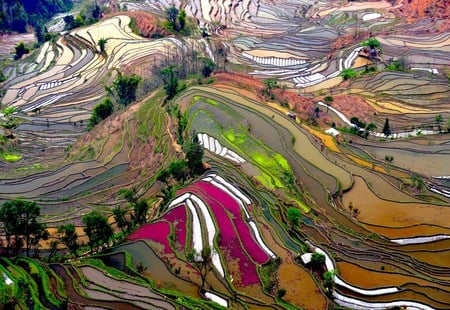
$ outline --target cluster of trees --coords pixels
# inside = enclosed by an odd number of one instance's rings
[[[182,62],[179,66],[174,65],[170,65],[161,69],[159,72],[159,75],[163,82],[165,92],[167,96],[166,100],[171,100],[177,93],[183,89],[179,84],[179,79],[186,78],[187,64]],[[199,60],[202,65],[193,70],[192,74],[197,74],[201,73],[204,78],[210,77],[215,68],[215,63],[211,59],[204,57],[200,57],[196,54],[195,62],[198,63]]]
[[[274,98],[273,89],[275,89],[279,88],[278,80],[275,78],[270,78],[263,80],[263,85],[264,83],[265,87],[263,90],[263,95],[265,95],[269,97],[273,100]]]
[[[180,159],[170,162],[167,168],[160,171],[157,176],[157,180],[164,183],[166,187],[161,190],[163,200],[162,205],[164,206],[172,199],[177,187],[177,182],[181,182],[181,184],[190,177],[194,177],[202,174],[205,170],[203,163],[203,159],[204,151],[195,134],[194,133],[194,138],[183,145],[183,150],[185,154],[185,158]]]
[[[102,10],[95,1],[91,3],[89,0],[77,16],[72,15],[66,15],[64,18],[65,26],[65,30],[70,30],[79,27],[92,24],[98,21],[102,14]]]
[[[386,68],[386,70],[393,71],[404,71],[407,69],[407,65],[406,60],[404,57],[400,57],[400,58],[390,61],[389,65]]]
[[[350,122],[355,125],[354,127],[350,128],[350,133],[360,136],[367,139],[367,136],[368,138],[370,132],[375,130],[377,127],[375,124],[371,123],[367,124],[365,123],[357,117],[350,117]]]
[[[38,0],[28,1],[6,0],[0,0],[0,6],[2,9],[0,12],[0,31],[16,31],[22,33],[26,32],[29,25],[35,29],[38,39],[41,37],[44,30],[43,26],[54,14],[69,11],[72,7],[72,0]]]
[[[130,76],[124,75],[118,70],[118,74],[113,82],[111,86],[106,86],[105,88],[108,94],[112,96],[119,104],[125,107],[136,100],[137,89],[142,80],[141,76],[134,74]]]
[[[135,189],[122,189],[118,191],[118,197],[124,198],[128,202],[128,207],[124,207],[118,206],[113,209],[113,214],[117,227],[124,233],[130,233],[134,228],[147,222],[147,214],[150,207],[146,199],[137,199]],[[114,232],[106,217],[98,211],[93,211],[83,216],[82,220],[85,226],[84,231],[89,239],[88,244],[91,251],[97,251],[109,247],[114,235]],[[79,250],[81,246],[78,241],[78,236],[74,224],[64,224],[58,227],[58,238],[76,258],[79,254]]]
[[[298,208],[292,207],[291,206],[288,210],[287,215],[288,220],[291,226],[294,227],[298,227],[300,223],[301,217],[301,212]]]
[[[202,174],[205,170],[203,164],[203,159],[204,151],[198,140],[196,136],[190,141],[186,142],[183,146],[183,150],[185,154],[185,158],[173,161],[169,164],[168,168],[161,170],[158,175],[157,179],[162,182],[169,186],[169,178],[171,177],[178,181],[184,182],[188,177],[193,177]]]
[[[186,28],[186,13],[184,9],[179,10],[175,7],[173,6],[171,7],[166,9],[166,20],[167,20],[164,24],[165,28],[169,30],[171,32],[181,33],[186,35],[190,33],[189,32],[188,28]]]
[[[119,206],[114,209],[113,213],[118,226],[122,231],[127,232],[131,231],[134,228],[139,225],[145,224],[147,221],[147,213],[150,206],[146,199],[137,199],[136,195],[136,191],[133,189],[123,189],[118,192],[118,195],[122,197],[128,201],[129,209],[133,209],[129,216],[127,219],[127,214],[129,213],[127,209],[123,209]]]
[[[20,253],[24,246],[28,257],[32,248],[37,253],[40,240],[46,240],[49,238],[49,234],[44,223],[40,223],[38,219],[40,215],[40,208],[36,203],[18,199],[15,199],[4,203],[0,208],[0,222],[2,222],[6,240],[6,253],[10,255],[16,255]]]
[[[357,73],[354,69],[348,68],[346,69],[344,69],[340,74],[340,75],[344,80],[348,80],[353,79],[357,77]]]
[[[111,86],[106,86],[105,88],[107,92],[111,97],[106,97],[98,104],[94,108],[88,123],[88,130],[92,129],[94,126],[111,115],[114,111],[114,104],[111,98],[112,97],[122,106],[127,106],[131,103],[136,100],[137,93],[137,89],[142,80],[140,76],[134,74],[130,76],[123,75],[119,70],[118,74],[113,82]]]
[[[6,242],[5,252],[9,255],[17,255],[24,252],[29,257],[32,249],[36,257],[38,255],[39,243],[42,240],[48,240],[50,236],[48,231],[46,225],[39,220],[40,214],[40,207],[34,202],[17,199],[5,202],[0,208],[0,221],[3,225]],[[88,245],[93,250],[109,242],[114,233],[105,216],[95,210],[83,216],[82,220],[85,225],[85,231],[89,239]],[[50,259],[54,256],[58,249],[58,243],[63,243],[74,256],[77,257],[80,246],[78,242],[78,236],[74,224],[63,224],[58,227],[57,232],[58,241],[52,241],[51,246]]]

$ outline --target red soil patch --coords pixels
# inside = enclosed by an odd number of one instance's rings
[[[255,99],[263,103],[267,103],[269,101],[283,103],[288,105],[290,110],[294,111],[299,119],[314,123],[317,121],[318,126],[323,126],[327,125],[331,122],[331,118],[326,113],[322,112],[319,113],[319,118],[314,121],[311,120],[315,117],[315,110],[316,106],[313,99],[301,95],[288,90],[278,89],[273,90],[274,99],[270,99],[263,95],[265,87],[263,82],[245,74],[222,72],[218,72],[214,76],[219,84],[233,85],[236,89],[244,90],[255,94]],[[248,96],[248,95],[241,91],[243,95]]]
[[[369,122],[368,115],[372,115],[377,111],[371,107],[364,99],[358,96],[352,95],[338,95],[333,97],[334,101],[330,106],[335,108],[344,114],[349,118],[355,116],[367,123]],[[323,96],[316,99],[323,102]]]
[[[348,46],[355,44],[355,43],[360,42],[369,38],[369,32],[365,31],[360,31],[356,37],[354,34],[342,34],[332,43],[332,47],[333,51],[337,51]],[[331,58],[332,54],[328,56]]]
[[[214,76],[216,79],[217,83],[221,83],[231,85],[244,89],[249,90],[258,94],[262,94],[265,87],[263,82],[245,74],[238,73],[232,72],[234,73],[219,71],[214,74]]]
[[[414,20],[423,18],[428,17],[438,19],[448,19],[450,16],[450,7],[447,0],[402,0],[398,2],[402,4],[397,10],[402,16],[410,20]]]
[[[154,34],[158,33],[164,35],[170,34],[164,28],[160,26],[156,17],[149,13],[145,12],[138,11],[132,12],[117,12],[110,14],[106,15],[105,18],[109,18],[113,16],[124,15],[128,16],[136,21],[136,25],[138,30],[139,30],[139,34],[145,37],[150,37]]]
[[[409,22],[414,22],[425,18],[429,18],[433,21],[440,20],[439,31],[450,31],[450,6],[447,0],[399,0],[398,3],[399,5],[393,10],[395,14],[404,18]],[[433,31],[431,26],[427,29],[428,33]]]

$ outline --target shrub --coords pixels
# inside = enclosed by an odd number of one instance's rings
[[[394,159],[395,158],[391,155],[385,155],[385,161],[389,162],[390,164]]]
[[[286,294],[286,289],[282,288],[278,290],[277,293],[277,298],[282,299]]]
[[[301,218],[301,211],[298,209],[294,207],[290,207],[288,210],[287,215],[289,223],[293,226],[298,226]]]
[[[22,58],[23,55],[30,53],[30,49],[26,46],[24,42],[19,42],[15,47],[16,56],[15,54],[14,58],[17,60],[21,58]]]
[[[340,74],[341,78],[342,76],[344,80],[346,80],[353,79],[357,77],[357,72],[354,70],[350,68],[346,68],[348,69],[344,69]]]
[[[213,61],[211,59],[207,58],[202,58],[203,65],[202,70],[202,74],[205,78],[209,77],[214,70],[215,69],[215,65]]]
[[[112,101],[109,97],[105,98],[104,98],[102,102],[96,105],[93,110],[91,117],[89,120],[88,126],[88,130],[92,129],[94,126],[111,115],[113,113],[114,107]]]

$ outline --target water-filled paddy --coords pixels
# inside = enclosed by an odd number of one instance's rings
[[[443,206],[435,206],[427,204],[413,203],[402,203],[379,199],[367,186],[363,179],[359,177],[355,177],[355,184],[351,191],[345,194],[343,200],[344,205],[347,206],[352,202],[354,208],[358,208],[361,212],[358,216],[358,220],[364,223],[389,227],[406,227],[419,224],[431,224],[444,227],[444,230],[449,227],[448,219],[450,215],[450,208]],[[378,232],[383,234],[383,227],[378,228],[373,228]],[[421,235],[428,235],[425,227]],[[397,235],[401,235],[400,231]]]
[[[115,251],[125,251],[131,254],[133,258],[133,264],[135,265],[141,263],[147,267],[147,275],[156,282],[158,281],[164,287],[174,289],[194,297],[199,297],[198,290],[198,286],[173,275],[168,269],[166,264],[157,256],[152,248],[144,241],[137,241],[137,242],[125,244],[116,248]],[[182,270],[183,274],[180,276],[186,276],[186,270]]]

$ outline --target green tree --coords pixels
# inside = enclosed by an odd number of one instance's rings
[[[183,9],[181,9],[178,16],[179,30],[181,31],[185,30],[186,22],[186,11]]]
[[[392,163],[392,162],[394,159],[395,158],[391,155],[385,155],[385,161],[390,162],[388,163]]]
[[[442,115],[440,114],[438,115],[436,115],[435,120],[438,126],[439,130],[440,133],[442,130],[441,125],[440,125],[443,119],[442,120]]]
[[[58,248],[59,244],[59,240],[52,240],[50,243],[50,248],[47,255],[46,260],[47,262],[51,262],[53,258],[57,254],[59,250]]]
[[[180,109],[178,107],[177,112],[177,118],[178,122],[177,131],[177,143],[179,144],[183,144],[184,138],[184,132],[187,126],[188,122],[188,111],[186,110],[182,116]]]
[[[386,70],[393,71],[405,71],[407,68],[406,59],[403,57],[400,58],[395,60],[390,63],[386,68]]]
[[[167,169],[163,169],[158,173],[157,178],[158,181],[163,182],[167,185],[168,185],[168,178],[169,178],[171,174],[169,170]]]
[[[199,139],[193,139],[190,143],[189,141],[185,147],[185,150],[187,165],[192,176],[199,175],[201,175],[204,171],[203,163],[203,159],[204,151],[198,140]],[[195,138],[197,138],[196,135]]]
[[[187,178],[188,174],[188,168],[187,163],[185,160],[181,159],[180,160],[172,161],[169,165],[168,169],[173,177],[178,181],[183,181]]]
[[[320,253],[313,253],[311,257],[311,259],[310,263],[313,269],[320,270],[325,263],[326,259],[326,257],[324,254]]]
[[[95,4],[92,10],[92,15],[93,19],[98,20],[100,18],[101,14],[101,8],[96,4]]]
[[[370,123],[366,126],[366,130],[370,132],[371,131],[373,131],[377,129],[377,127],[374,123]]]
[[[104,38],[100,38],[98,41],[98,46],[99,44],[100,51],[102,54],[105,53],[105,48],[107,41],[108,40]]]
[[[411,179],[414,187],[420,192],[422,191],[425,186],[425,184],[423,180],[420,176],[416,174],[417,175],[413,175],[413,177]]]
[[[30,245],[29,249],[33,249],[34,251],[34,257],[38,258],[39,256],[39,252],[38,252],[41,239],[42,240],[48,240],[50,236],[50,234],[46,228],[46,225],[42,223],[37,224],[39,225],[38,229],[36,229],[35,233],[31,235],[31,237],[29,241]]]
[[[202,70],[202,74],[205,78],[209,77],[214,70],[215,69],[215,65],[213,61],[211,59],[207,58],[202,58],[203,65]]]
[[[293,226],[296,227],[299,225],[301,218],[301,212],[298,208],[292,207],[291,206],[288,210],[287,215],[289,223]]]
[[[126,215],[128,211],[124,208],[122,208],[119,206],[117,206],[117,207],[113,209],[113,214],[117,225],[121,231],[126,232],[127,232],[131,229],[132,225],[130,221],[128,220],[127,219]]]
[[[202,249],[200,253],[195,250],[195,249],[191,252],[186,255],[186,257],[187,261],[191,263],[194,268],[199,272],[201,279],[201,290],[203,291],[204,290],[204,286],[208,272],[212,269],[212,265],[211,256],[212,252],[211,247],[207,246]]]
[[[22,33],[25,33],[28,22],[28,19],[27,14],[21,2],[19,1],[15,1],[15,3],[12,7],[10,17],[11,15],[11,23],[10,25],[12,30]]]
[[[389,119],[387,118],[386,118],[382,131],[385,136],[388,137],[390,134],[391,136],[391,131],[389,123]]]
[[[449,131],[450,133],[450,117],[448,120],[447,118],[446,125],[445,125],[448,133]]]
[[[282,299],[286,294],[287,293],[286,289],[282,288],[278,289],[277,293],[277,297],[278,299]]]
[[[28,54],[30,51],[30,49],[26,46],[24,42],[19,42],[15,47],[15,59],[21,59],[23,55]]]
[[[375,38],[370,38],[362,42],[362,46],[379,49],[381,48],[381,45],[379,41]]]
[[[121,188],[117,193],[118,196],[123,198],[129,202],[131,203],[135,203],[137,200],[136,195],[136,191],[133,187],[133,189]]]
[[[59,240],[63,243],[72,254],[76,257],[78,257],[78,250],[80,246],[78,242],[78,235],[76,231],[75,225],[73,224],[68,223],[68,224],[59,225],[57,231]]]
[[[112,86],[106,88],[108,92],[112,93],[116,99],[118,103],[124,106],[128,106],[132,102],[136,100],[136,92],[138,87],[142,80],[140,76],[134,74],[130,76],[124,75],[119,71],[117,76],[113,82]]]
[[[105,244],[109,247],[109,242],[113,234],[113,231],[106,218],[106,217],[97,211],[91,211],[91,212],[83,216],[82,220],[85,225],[84,231],[89,239],[88,244],[92,251],[96,249]]]
[[[327,109],[327,114],[329,110],[329,106],[334,102],[334,98],[330,95],[328,95],[323,98],[325,105],[326,103]]]
[[[65,24],[64,29],[66,30],[70,30],[74,28],[74,19],[75,19],[73,15],[66,15],[63,19],[63,20]]]
[[[150,205],[149,205],[147,200],[145,199],[140,199],[134,203],[134,213],[133,220],[134,218],[134,223],[139,225],[143,224],[147,222],[147,215]]]
[[[357,72],[354,70],[350,68],[346,68],[348,69],[344,69],[340,74],[341,77],[345,80],[353,79],[357,77]]]
[[[168,22],[167,27],[168,25],[169,30],[171,30],[178,31],[178,27],[177,22],[179,14],[179,10],[173,6],[171,7],[166,9],[166,18]]]
[[[276,78],[268,78],[270,79],[265,79],[264,78],[263,83],[265,86],[264,93],[271,97],[273,100],[273,89],[279,88],[278,81]]]
[[[18,199],[15,199],[4,203],[0,208],[0,221],[3,222],[5,235],[7,242],[8,253],[11,248],[11,237],[14,237],[14,254],[18,254],[25,241],[27,257],[29,255],[29,251],[33,245],[39,244],[39,240],[49,236],[45,233],[46,229],[44,224],[39,222],[38,218],[40,215],[40,208],[36,203]]]
[[[332,293],[334,288],[334,282],[335,272],[334,270],[332,271],[328,271],[323,274],[324,284],[324,286],[327,290],[327,295],[330,296],[331,296]]]
[[[108,97],[103,99],[103,101],[95,106],[92,112],[92,114],[89,120],[88,126],[88,130],[92,129],[94,126],[111,115],[113,113],[114,107],[112,100]]]
[[[164,82],[164,89],[168,100],[172,99],[176,94],[177,93],[178,85],[178,78],[175,72],[174,71],[174,66],[170,66],[165,68],[160,72],[162,78]]]

